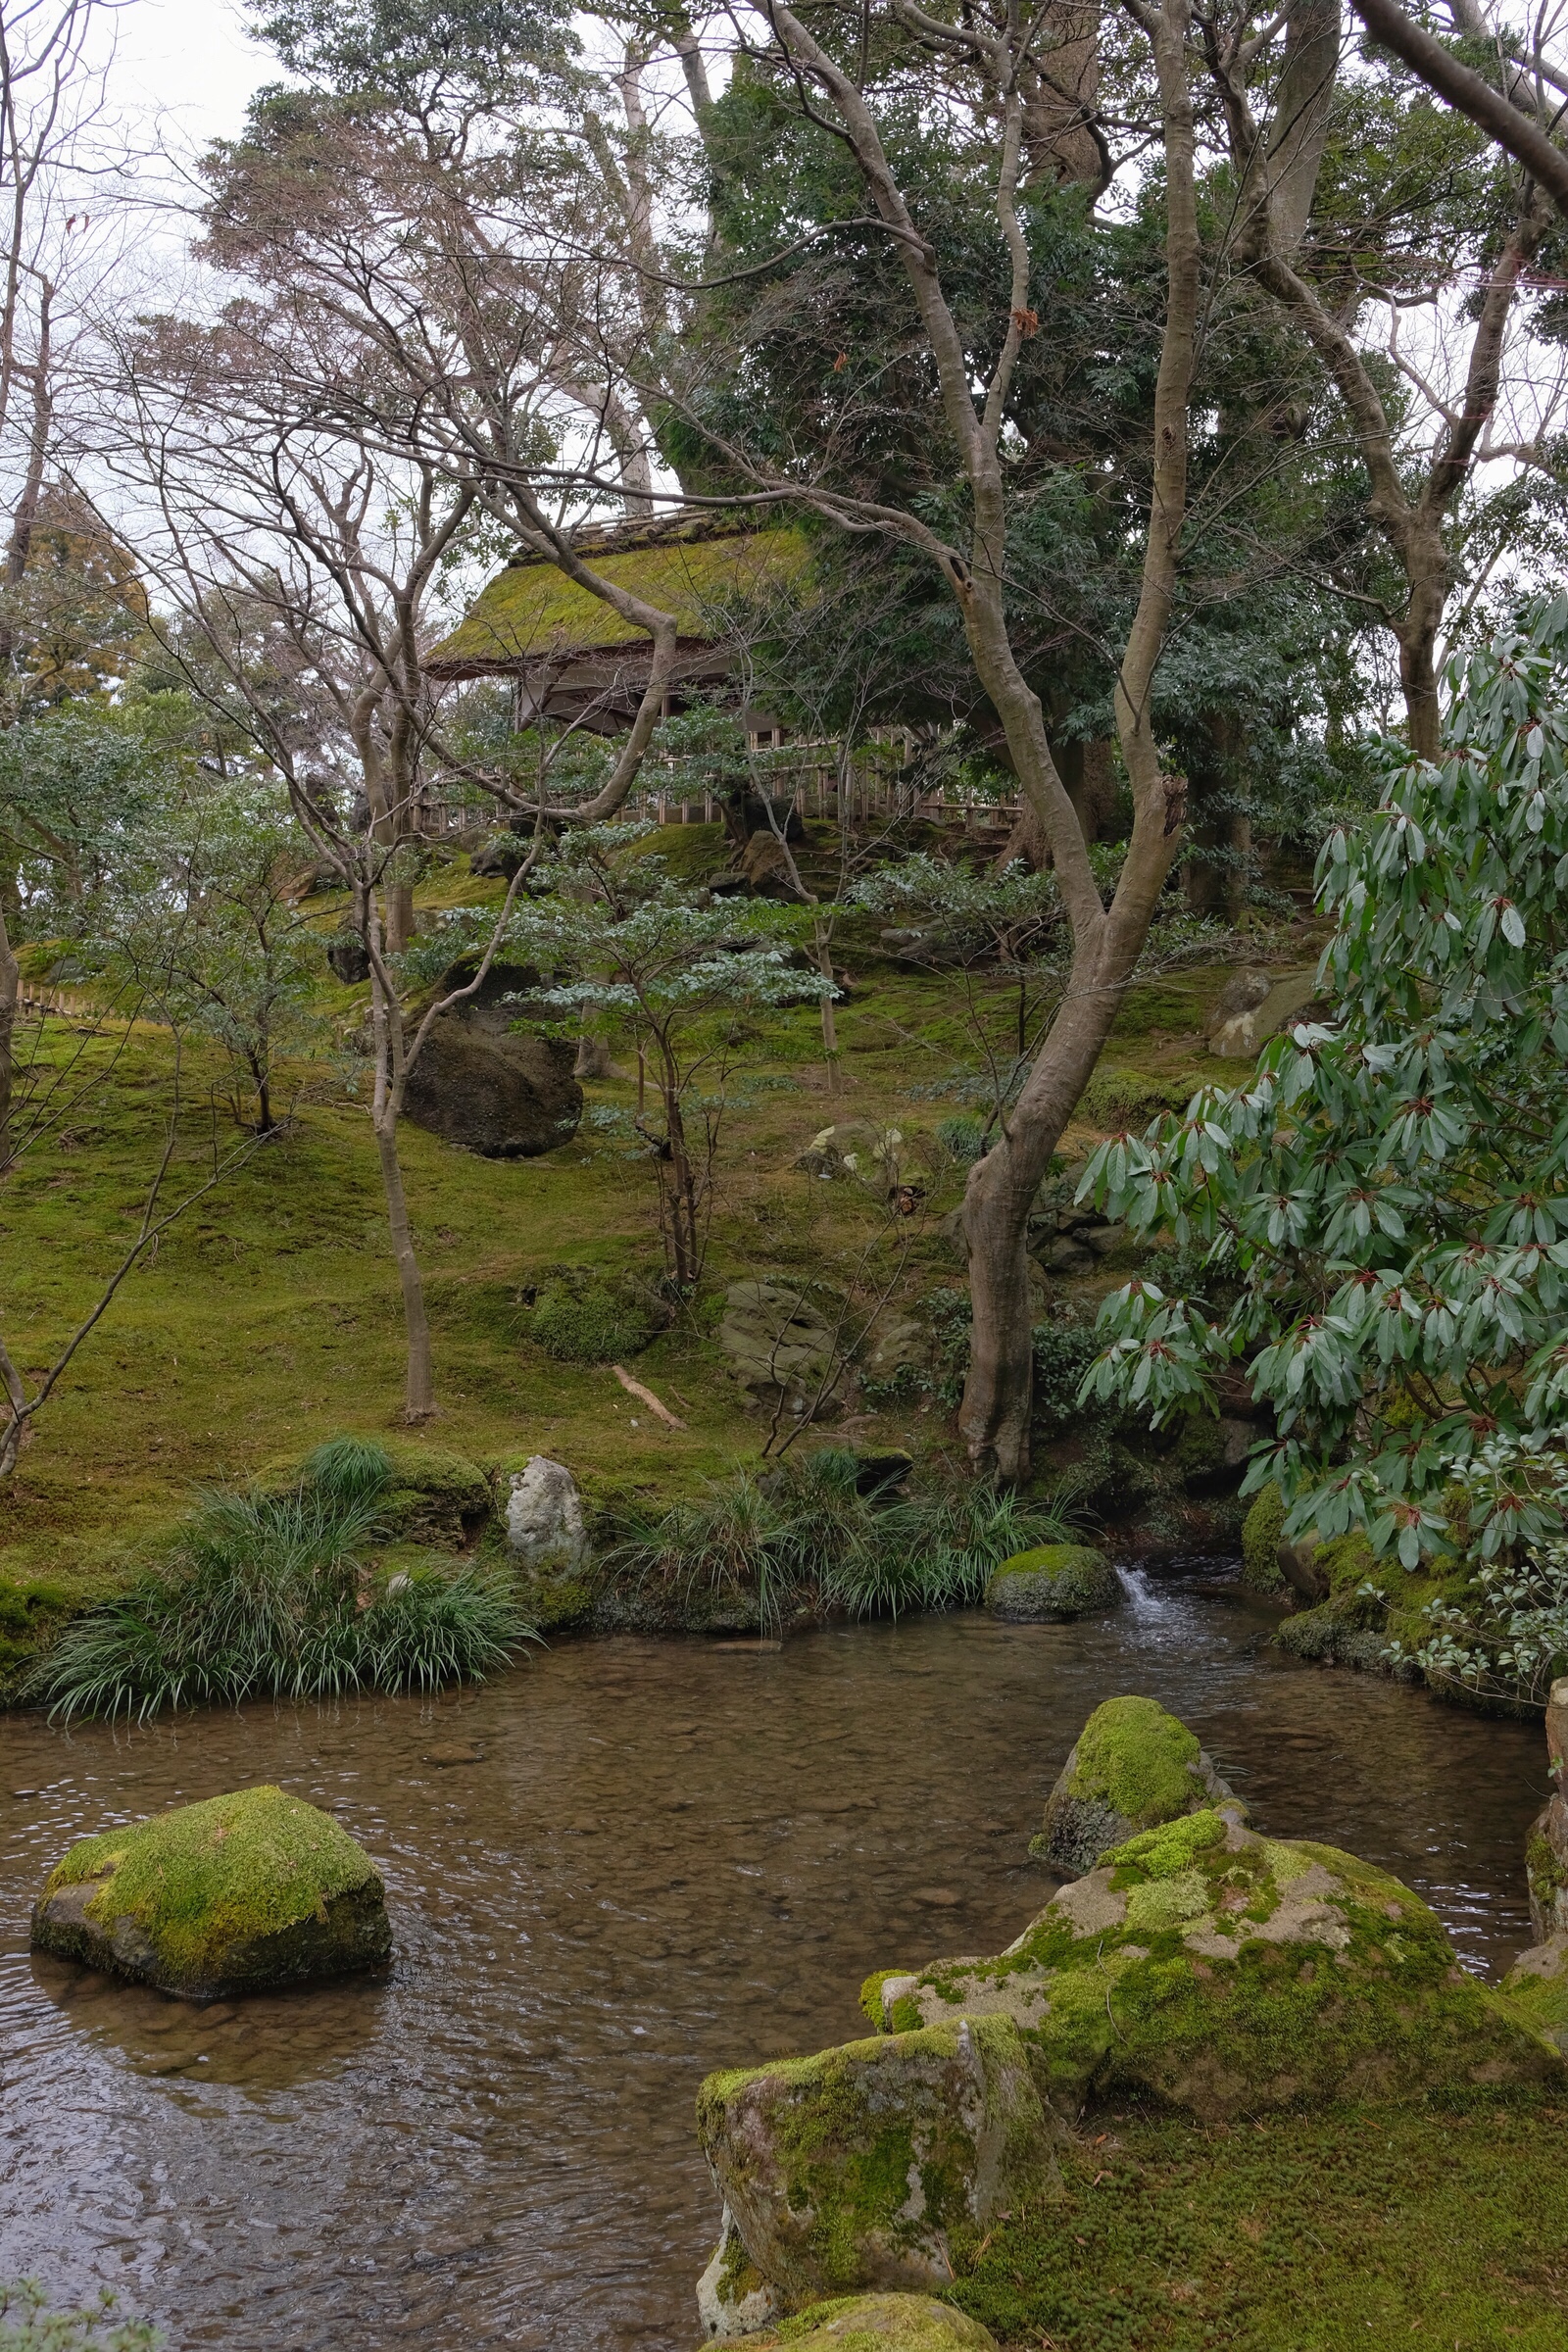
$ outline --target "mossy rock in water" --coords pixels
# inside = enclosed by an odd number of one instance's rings
[[[1202,1809],[1224,1807],[1236,1820],[1248,1820],[1248,1808],[1221,1778],[1193,1733],[1154,1700],[1140,1696],[1121,1696],[1102,1703],[1092,1715],[1069,1755],[1047,1803],[1042,1831],[1031,1843],[1031,1853],[1064,1876],[1080,1876],[1131,1836]]]
[[[752,2352],[784,2352],[784,2347],[802,2347],[808,2352],[996,2352],[996,2339],[983,2325],[953,2307],[925,2296],[894,2292],[841,2297],[818,2303],[763,2335],[752,2337]]]
[[[1044,1544],[1011,1556],[997,1568],[986,1586],[985,1604],[994,1615],[1014,1622],[1068,1620],[1113,1604],[1121,1598],[1121,1589],[1112,1566],[1102,1552],[1089,1546],[1070,1544]]]
[[[381,1879],[365,1851],[324,1812],[275,1787],[265,1786],[214,1798],[81,1840],[56,1865],[32,1912],[31,1948],[131,1978],[171,1994],[202,2000],[379,1967],[391,1958],[391,1938]]]
[[[927,2025],[992,2014],[1013,2018],[1032,2053],[1037,2079],[1059,2113],[1072,2116],[1092,2099],[1150,2093],[1210,2124],[1275,2107],[1475,2096],[1477,2090],[1547,2081],[1568,2090],[1568,2067],[1505,1998],[1464,1973],[1435,1913],[1394,1878],[1322,1843],[1270,1840],[1206,1810],[1137,1836],[1057,1895],[999,1958],[939,1961],[884,1989],[913,2001]]]
[[[703,2147],[749,2263],[789,2308],[868,2285],[918,2288],[944,2284],[954,2276],[955,2252],[977,2241],[993,2216],[1047,2180],[1058,2129],[1042,2104],[1017,2029],[1005,2017],[980,2017],[707,2079],[698,2100],[698,2125]]]
[[[1272,1481],[1261,1489],[1249,1509],[1242,1531],[1243,1565],[1242,1582],[1250,1590],[1264,1594],[1276,1594],[1288,1591],[1279,1556],[1286,1513],[1283,1493]]]

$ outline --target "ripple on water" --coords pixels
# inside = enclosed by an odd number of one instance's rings
[[[562,1646],[486,1690],[433,1707],[387,1701],[295,1714],[258,1708],[137,1732],[0,1725],[0,2047],[3,2051],[0,2274],[34,2273],[61,2294],[113,2285],[182,2344],[274,2352],[414,2344],[548,2352],[664,2352],[693,2340],[692,2288],[717,2218],[690,2124],[696,2084],[711,2066],[803,2051],[862,2031],[855,1991],[869,1969],[1009,1941],[1049,1888],[1024,1853],[1044,1797],[1087,1712],[1117,1690],[1147,1690],[1189,1720],[1267,1829],[1341,1842],[1402,1876],[1440,1908],[1470,1964],[1492,1969],[1529,1937],[1520,1864],[1524,1827],[1546,1789],[1538,1730],[1481,1722],[1391,1685],[1296,1666],[1267,1651],[1268,1613],[1200,1589],[1213,1564],[1177,1574],[1124,1571],[1127,1607],[1084,1626],[1002,1628],[979,1616],[814,1634],[772,1653],[617,1640]],[[399,1951],[391,1978],[195,2011],[26,1953],[27,1910],[42,1875],[72,1838],[175,1803],[270,1779],[327,1806],[373,1852],[388,1881]]]

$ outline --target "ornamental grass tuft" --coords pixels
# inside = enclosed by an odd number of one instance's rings
[[[294,1485],[277,1493],[256,1488],[207,1494],[162,1553],[117,1597],[68,1626],[32,1674],[26,1692],[61,1717],[150,1717],[166,1708],[270,1698],[317,1699],[358,1690],[432,1690],[452,1682],[480,1679],[509,1661],[519,1644],[534,1638],[503,1571],[432,1557],[383,1580],[367,1557],[389,1534],[385,1506],[393,1466],[383,1447],[343,1438],[316,1449]]]

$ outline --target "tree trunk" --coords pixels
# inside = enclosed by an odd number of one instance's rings
[[[397,1147],[397,1124],[394,1117],[384,1112],[374,1124],[391,1237],[403,1298],[407,1344],[405,1419],[411,1423],[422,1421],[435,1412],[431,1344],[420,1272],[414,1245]]]
[[[405,882],[391,882],[384,887],[386,947],[390,954],[399,955],[406,951],[416,933],[413,885]]]
[[[20,991],[20,967],[6,927],[4,906],[0,904],[0,1171],[8,1166],[11,1158],[11,1118],[14,1078],[14,1049],[15,1027]]]
[[[1184,873],[1186,898],[1193,912],[1238,922],[1245,910],[1251,841],[1250,815],[1242,786],[1243,730],[1232,712],[1210,711],[1203,720],[1204,747],[1189,770],[1189,855]]]

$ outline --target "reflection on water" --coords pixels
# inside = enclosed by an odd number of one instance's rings
[[[869,1969],[1007,1942],[1049,1890],[1024,1851],[1045,1795],[1088,1710],[1118,1690],[1148,1690],[1187,1718],[1267,1830],[1339,1841],[1396,1872],[1439,1906],[1471,1965],[1493,1969],[1529,1938],[1520,1862],[1524,1827],[1546,1789],[1539,1730],[1480,1722],[1401,1688],[1294,1665],[1267,1651],[1268,1614],[1206,1587],[1201,1563],[1181,1575],[1126,1570],[1122,1610],[1079,1627],[1003,1626],[977,1616],[812,1635],[778,1649],[616,1640],[564,1646],[485,1690],[429,1709],[413,1702],[204,1716],[175,1730],[50,1732],[33,1718],[0,1723],[0,2274],[31,2273],[70,2295],[108,2283],[183,2344],[251,2352],[404,2345],[550,2352],[685,2351],[695,2338],[692,2292],[717,2215],[691,2130],[692,2095],[708,2068],[815,2047],[862,2031],[854,1996]],[[170,1805],[269,1779],[325,1805],[373,1852],[387,1879],[399,1952],[392,1978],[196,2011],[26,1953],[27,1907],[45,1871],[74,1837]]]

